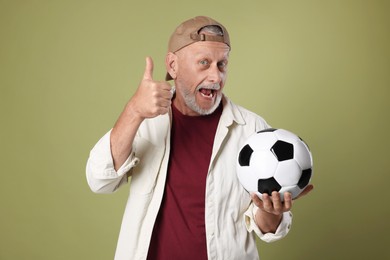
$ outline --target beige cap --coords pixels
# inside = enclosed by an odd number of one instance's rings
[[[230,40],[229,35],[225,27],[221,24],[213,19],[209,17],[203,16],[198,16],[183,22],[177,27],[171,36],[169,41],[168,48],[168,52],[175,52],[193,43],[200,41],[212,41],[221,42],[227,44],[230,48]],[[223,32],[222,36],[199,34],[199,32],[203,27],[213,25],[220,27]],[[173,78],[167,72],[166,80],[170,80]]]

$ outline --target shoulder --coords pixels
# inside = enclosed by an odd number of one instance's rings
[[[229,111],[235,122],[240,125],[255,125],[256,131],[264,129],[270,127],[264,118],[256,113],[242,106],[235,103],[228,98],[229,97],[224,96],[223,102],[224,106],[224,111],[225,109]]]

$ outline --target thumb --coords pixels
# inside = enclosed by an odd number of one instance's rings
[[[143,77],[143,79],[153,80],[153,62],[152,58],[148,56],[147,58],[146,56],[146,65]]]
[[[314,186],[311,184],[309,184],[295,199],[297,199],[304,196],[310,192],[314,189]]]

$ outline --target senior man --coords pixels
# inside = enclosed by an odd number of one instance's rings
[[[153,62],[150,57],[146,57],[146,66],[143,77],[135,93],[130,99],[112,129],[101,138],[91,151],[87,164],[87,179],[91,190],[100,193],[111,193],[130,181],[130,192],[122,222],[115,258],[119,260],[132,259],[187,259],[259,259],[254,233],[264,241],[271,242],[282,238],[289,232],[292,219],[291,211],[292,199],[289,193],[284,194],[285,199],[283,203],[276,191],[260,200],[255,194],[249,194],[237,180],[235,164],[239,148],[249,136],[255,132],[270,127],[263,118],[235,104],[223,94],[231,46],[228,32],[224,26],[210,17],[200,16],[188,20],[179,25],[170,37],[165,63],[167,72],[166,81],[158,81],[153,78]],[[310,184],[301,195],[307,194],[314,187]],[[170,86],[169,80],[174,80],[174,86]]]

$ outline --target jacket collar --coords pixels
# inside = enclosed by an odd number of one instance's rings
[[[223,100],[222,98],[223,106],[223,111],[220,119],[221,123],[228,127],[234,123],[232,122],[234,122],[240,125],[245,125],[246,123],[244,118],[238,106],[231,101],[226,95],[223,95]]]

